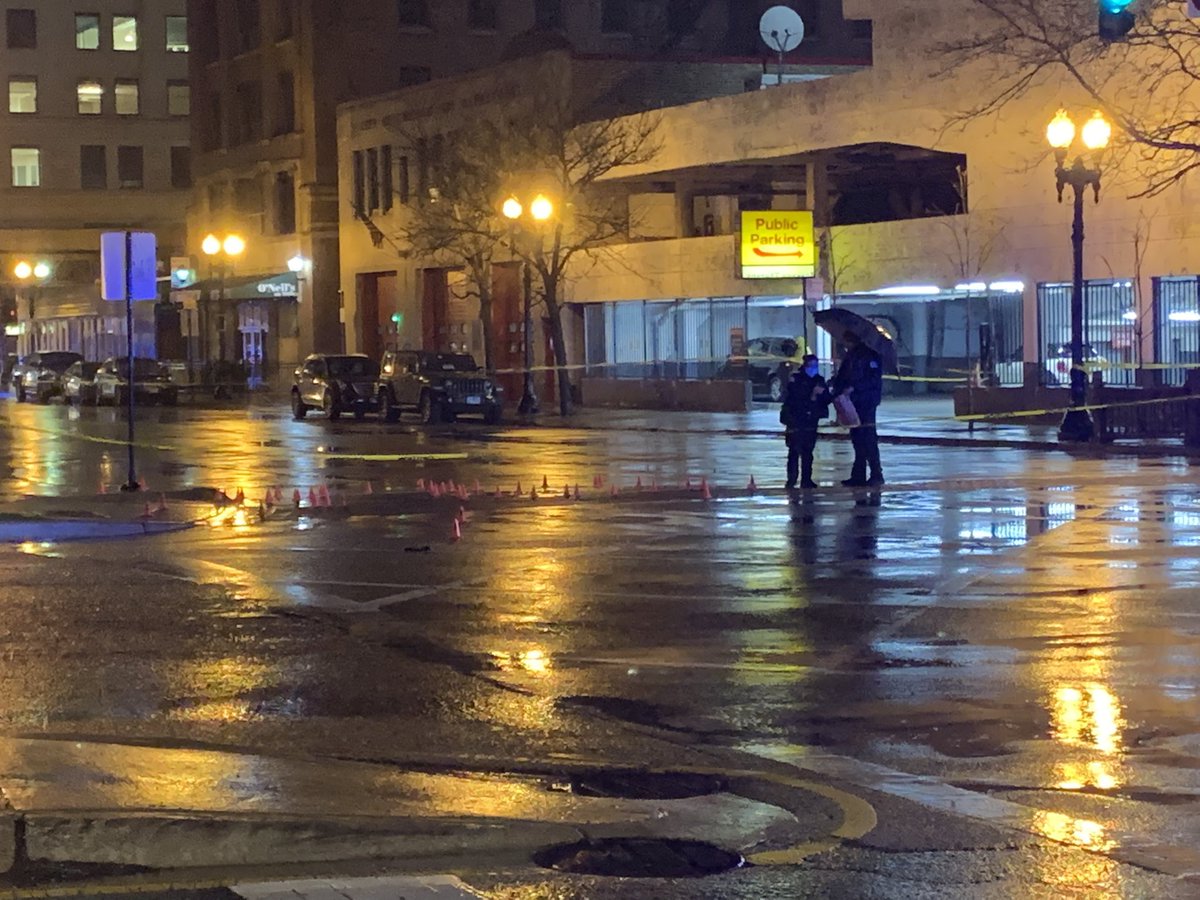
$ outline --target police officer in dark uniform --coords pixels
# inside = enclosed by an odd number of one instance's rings
[[[848,487],[879,486],[884,484],[876,424],[877,410],[882,398],[883,363],[880,356],[853,333],[847,333],[844,339],[847,351],[832,385],[832,394],[848,396],[858,414],[860,425],[851,429],[851,438],[854,451],[854,459],[850,477],[841,483]]]
[[[819,373],[818,357],[807,353],[803,358],[801,368],[793,373],[785,386],[780,415],[780,421],[786,428],[787,462],[787,477],[786,488],[790,490],[796,488],[798,476],[802,488],[814,488],[818,486],[812,479],[814,450],[817,441],[819,421],[827,416],[830,398],[826,381]]]

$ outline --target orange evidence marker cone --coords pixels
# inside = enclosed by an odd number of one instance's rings
[[[308,505],[311,507],[316,507],[318,504],[318,499],[317,494],[315,488],[310,488],[308,498]]]
[[[542,487],[543,491],[549,490],[548,478],[545,474],[543,477],[543,482]]]
[[[573,499],[579,501],[581,497],[579,486],[575,484]]]
[[[571,495],[571,492],[569,484],[564,486],[564,490],[563,497],[566,499],[570,499]]]
[[[538,500],[538,494],[536,488],[531,488],[530,499],[534,501]]]
[[[747,490],[754,493],[757,489],[757,485],[752,474],[747,485]]]
[[[616,497],[620,491],[615,483],[610,486],[610,494],[612,497]]]
[[[704,500],[711,500],[712,496],[707,479],[703,477],[701,484],[702,495]]]
[[[516,485],[515,493],[514,491],[515,496],[523,496],[523,492],[522,487],[519,480]]]
[[[462,536],[461,523],[456,517],[453,521],[453,540],[457,541],[461,540]]]
[[[425,480],[423,479],[417,479],[416,484],[418,490],[423,491],[426,489]]]
[[[475,479],[474,486],[474,493],[478,495],[483,493],[479,479]]]
[[[369,479],[365,484],[364,493],[368,495],[373,495],[374,491],[372,483]]]
[[[165,494],[160,494],[160,496],[157,508],[157,512],[164,512],[168,510],[167,503],[165,498]]]
[[[298,487],[293,492],[293,503],[294,507],[299,508],[302,503],[302,495]]]
[[[154,513],[149,502],[147,502],[144,507],[143,518],[149,519],[153,517]]]
[[[635,487],[636,490],[642,490],[643,487],[641,478],[638,476]]]

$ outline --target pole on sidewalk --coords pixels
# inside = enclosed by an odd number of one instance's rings
[[[124,268],[125,282],[124,288],[126,308],[128,383],[127,393],[128,471],[128,481],[120,487],[122,492],[135,492],[141,489],[136,476],[135,457],[135,401],[134,328],[133,305],[134,284],[133,267],[133,233],[128,231],[125,234],[125,264]]]

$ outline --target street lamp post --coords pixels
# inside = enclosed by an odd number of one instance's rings
[[[246,250],[246,241],[236,234],[230,234],[221,239],[214,234],[209,234],[202,242],[201,249],[209,260],[210,281],[212,276],[214,265],[218,266],[219,276],[218,313],[224,316],[226,295],[226,278],[229,265]],[[202,353],[207,361],[209,354],[208,340],[209,332],[209,324],[205,315],[202,338]],[[225,330],[222,326],[219,338],[219,351],[220,361],[224,361],[225,351]],[[222,257],[219,264],[215,261],[218,256]]]
[[[519,414],[531,414],[539,412],[539,402],[535,391],[533,374],[532,269],[527,257],[523,261],[524,325],[524,369],[522,397],[518,407]],[[537,194],[527,207],[515,196],[509,197],[502,205],[502,214],[509,220],[512,231],[511,240],[515,249],[517,232],[522,231],[527,220],[532,220],[537,240],[535,255],[541,257],[543,236],[541,228],[555,213],[554,203],[545,194]]]
[[[43,261],[32,263],[21,259],[14,267],[13,272],[22,286],[21,299],[26,303],[29,317],[29,334],[26,338],[24,334],[19,337],[19,343],[24,343],[23,355],[33,352],[36,348],[35,331],[35,305],[37,296],[36,285],[40,284],[50,277],[52,270],[49,264]]]
[[[1112,129],[1101,113],[1097,111],[1082,129],[1082,140],[1088,154],[1080,153],[1071,165],[1067,166],[1067,156],[1076,136],[1076,126],[1065,110],[1059,110],[1046,129],[1047,140],[1055,152],[1058,201],[1062,202],[1064,189],[1069,186],[1073,189],[1074,208],[1072,234],[1073,262],[1073,279],[1070,309],[1071,343],[1070,404],[1058,431],[1059,440],[1066,442],[1086,442],[1092,439],[1094,432],[1093,422],[1087,409],[1087,373],[1084,362],[1083,346],[1084,288],[1083,259],[1084,231],[1084,196],[1088,188],[1092,189],[1095,202],[1099,201],[1101,174],[1097,162],[1098,154],[1108,146]]]

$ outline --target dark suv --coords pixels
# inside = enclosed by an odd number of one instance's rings
[[[375,392],[378,369],[375,363],[365,355],[338,355],[316,354],[308,357],[300,368],[295,370],[291,398],[291,405],[294,418],[303,419],[309,409],[318,408],[331,420],[336,420],[344,413],[352,413],[358,418],[375,409]]]
[[[397,421],[402,410],[413,409],[418,411],[423,422],[453,421],[460,414],[479,414],[490,424],[498,424],[502,417],[502,391],[498,384],[484,373],[471,355],[415,351],[388,351],[383,355],[377,401],[381,416],[390,421]]]

